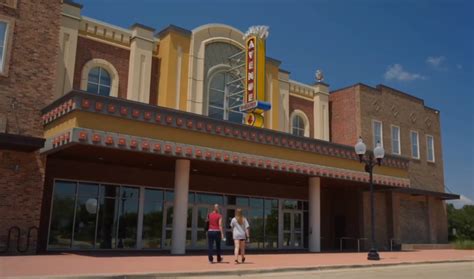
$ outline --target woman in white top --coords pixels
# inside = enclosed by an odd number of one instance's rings
[[[247,220],[242,213],[242,209],[238,208],[235,216],[231,221],[230,225],[232,229],[235,249],[234,249],[235,263],[239,263],[238,259],[239,249],[242,257],[242,263],[246,262],[245,261],[245,241],[249,241],[249,224]]]

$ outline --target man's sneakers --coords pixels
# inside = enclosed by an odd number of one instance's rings
[[[219,263],[223,261],[223,257],[218,257],[217,260],[218,264]]]

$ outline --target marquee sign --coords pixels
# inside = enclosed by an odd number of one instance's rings
[[[265,101],[265,61],[266,57],[265,52],[265,40],[268,36],[268,26],[252,26],[244,37],[246,43],[245,74],[246,82],[245,80],[244,103],[240,108],[240,111],[247,112],[245,124],[258,127],[263,127],[263,112],[268,110],[271,108],[271,104]]]

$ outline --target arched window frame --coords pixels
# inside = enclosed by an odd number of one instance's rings
[[[209,115],[209,101],[211,92],[211,83],[214,78],[217,74],[223,73],[225,74],[230,68],[230,66],[225,64],[218,64],[220,65],[216,65],[209,69],[207,76],[209,77],[205,86],[204,116],[205,115]],[[224,95],[224,102],[223,106],[224,112],[224,120],[228,120],[228,115],[226,118],[226,112],[225,112],[227,104],[227,96]],[[243,113],[242,116],[242,122],[244,118],[244,117]],[[243,100],[243,96],[242,94],[242,98]],[[226,94],[228,93],[223,93]]]
[[[86,91],[87,89],[89,72],[95,67],[99,67],[103,68],[109,73],[111,81],[111,87],[109,96],[118,97],[119,76],[117,71],[113,65],[109,62],[103,59],[94,58],[96,59],[89,60],[84,66],[82,70],[81,77],[81,82],[80,89]]]
[[[292,112],[290,118],[290,133],[293,134],[293,121],[296,116],[298,116],[302,118],[303,119],[304,127],[304,136],[306,137],[310,137],[310,126],[309,119],[303,111],[297,109]]]

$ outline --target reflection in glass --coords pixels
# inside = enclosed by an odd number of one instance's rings
[[[250,243],[249,247],[252,248],[263,248],[264,238],[264,234],[263,236],[264,230],[263,208],[251,208],[249,211],[248,220],[249,218],[250,228],[250,233],[252,241]],[[263,201],[262,199],[262,203],[263,205]]]
[[[264,213],[265,223],[265,248],[278,248],[278,200],[265,200],[265,209]]]
[[[116,198],[112,198],[101,196],[100,199],[97,235],[97,244],[99,248],[103,249],[107,249],[116,248],[116,233],[117,223],[118,205],[118,201]],[[105,186],[111,188],[115,186]]]
[[[96,224],[97,210],[93,211],[87,210],[87,206],[86,204],[90,198],[94,198],[89,196],[79,196],[77,201],[75,225],[73,246],[74,248],[87,249],[94,248],[95,240],[95,230]]]
[[[143,209],[143,248],[161,248],[161,242],[163,219],[163,190],[145,189],[145,197]]]
[[[284,216],[283,220],[284,218],[284,224],[283,229],[286,231],[290,231],[291,229],[291,213],[289,213],[285,212],[283,218]]]
[[[221,195],[204,194],[200,193],[196,193],[196,203],[209,204],[211,205],[216,204],[222,205],[223,203],[223,196]]]
[[[118,241],[117,248],[135,248],[136,246],[137,227],[138,217],[138,207],[139,189],[131,187],[121,187],[120,196],[121,207],[119,219],[118,236]]]
[[[73,223],[76,188],[76,182],[57,181],[54,186],[53,206],[52,209],[51,222],[48,248],[70,248],[71,244]]]

